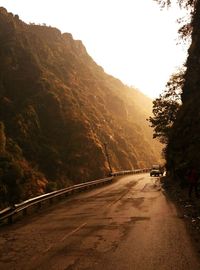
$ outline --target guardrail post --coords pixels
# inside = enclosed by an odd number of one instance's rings
[[[40,201],[37,206],[37,209],[40,209],[42,205]]]
[[[11,224],[13,223],[13,220],[12,216],[9,216],[8,219],[8,223]]]
[[[23,216],[27,215],[27,208],[26,208],[24,209],[23,210]]]

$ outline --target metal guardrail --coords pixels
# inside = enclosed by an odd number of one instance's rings
[[[27,200],[23,202],[18,204],[14,204],[13,207],[8,207],[0,211],[0,223],[5,221],[6,219],[9,223],[13,223],[13,218],[17,213],[22,212],[24,216],[25,215],[27,214],[27,210],[32,206],[36,205],[39,208],[41,208],[43,202],[49,201],[51,203],[53,199],[60,196],[65,195],[65,196],[76,191],[82,191],[82,190],[102,184],[104,184],[112,182],[115,176],[140,173],[147,172],[150,170],[148,169],[137,169],[139,170],[135,170],[123,171],[111,173],[111,177],[106,178],[92,181],[79,184],[75,185],[55,191],[38,196]]]
[[[142,169],[130,170],[122,171],[111,173],[112,176],[116,176],[123,175],[132,174],[143,173],[151,171],[150,170],[150,168],[144,168],[146,169]]]

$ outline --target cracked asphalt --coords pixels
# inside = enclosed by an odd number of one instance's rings
[[[38,213],[20,220],[13,225],[0,228],[0,269],[19,270],[46,270],[115,270],[199,270],[200,266],[198,256],[187,233],[184,222],[181,218],[175,206],[165,195],[159,182],[159,178],[151,177],[146,173],[121,177],[113,183],[99,188],[74,195]]]

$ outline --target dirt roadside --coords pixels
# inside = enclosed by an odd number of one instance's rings
[[[168,177],[162,177],[161,180],[162,188],[167,198],[168,198],[174,202],[178,210],[181,219],[183,219],[186,225],[187,230],[191,237],[191,240],[198,253],[200,254],[200,198],[195,198],[195,194],[193,194],[192,199],[188,199],[188,189],[187,187],[183,188],[181,188],[179,183],[177,183]]]

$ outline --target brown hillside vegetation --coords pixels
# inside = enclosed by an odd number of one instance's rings
[[[7,12],[4,8],[0,8],[0,138],[0,170],[1,176],[0,180],[1,204],[18,201],[57,188],[74,183],[86,181],[107,176],[109,169],[105,154],[104,143],[107,145],[113,170],[127,170],[135,168],[148,167],[153,163],[158,161],[160,157],[160,145],[152,140],[152,132],[146,120],[151,113],[152,101],[137,90],[126,86],[119,80],[105,73],[101,67],[96,64],[88,54],[81,41],[73,40],[72,35],[67,33],[62,34],[57,28],[37,25],[28,25],[21,21],[18,16]]]

